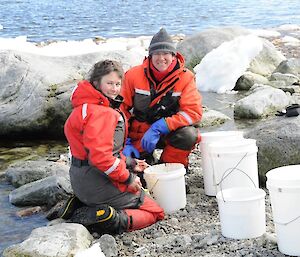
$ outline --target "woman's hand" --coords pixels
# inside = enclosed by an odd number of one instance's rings
[[[137,173],[142,172],[148,167],[149,167],[149,163],[148,165],[145,160],[143,160],[135,159],[136,163],[136,165],[133,170],[133,171]]]
[[[136,193],[136,192],[141,190],[142,185],[140,181],[140,178],[136,176],[133,182],[132,183],[128,185],[128,187],[127,191],[129,192]]]

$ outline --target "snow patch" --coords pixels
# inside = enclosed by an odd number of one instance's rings
[[[210,91],[220,93],[224,93],[233,89],[237,80],[246,70],[255,56],[262,50],[263,46],[262,40],[254,35],[249,35],[245,36],[240,36],[231,41],[225,42],[215,49],[208,53],[194,69],[196,73],[196,78],[197,86],[200,91]]]

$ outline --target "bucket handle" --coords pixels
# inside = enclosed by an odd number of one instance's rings
[[[249,153],[245,153],[245,154],[238,162],[233,168],[229,168],[226,170],[225,171],[222,176],[220,182],[216,183],[216,186],[220,186],[220,189],[222,197],[223,202],[225,202],[225,201],[222,188],[222,182],[232,173],[236,170],[239,171],[247,176],[253,184],[256,189],[256,185],[255,183],[252,179],[247,173],[242,170],[238,168],[237,168],[242,161],[247,155]],[[213,162],[212,161],[213,173],[213,178],[215,182],[215,174]],[[226,174],[227,170],[228,172],[230,169],[231,171]],[[213,159],[211,158],[210,158],[211,160]]]
[[[274,220],[273,220],[275,224],[281,225],[285,226],[288,225],[293,222],[300,218],[300,215],[298,216],[297,217],[293,219],[288,222],[278,222]]]
[[[149,188],[149,192],[153,193],[153,190],[154,188],[157,184],[159,180],[158,178],[157,178],[154,184],[150,190]]]

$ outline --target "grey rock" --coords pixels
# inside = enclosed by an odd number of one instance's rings
[[[48,256],[49,257],[53,256],[68,257],[74,256],[78,251],[86,249],[91,245],[92,237],[88,231],[85,227],[79,224],[70,224],[62,223],[64,224],[53,225],[55,226],[37,228],[33,230],[28,238],[24,241],[22,243],[11,246],[5,249],[3,255],[5,257],[21,256],[42,257]]]
[[[177,236],[173,241],[171,244],[173,245],[171,246],[178,247],[186,247],[186,246],[191,244],[192,240],[190,236],[188,235],[180,235],[182,236]]]
[[[292,74],[298,77],[300,77],[300,59],[298,58],[292,58],[282,61],[274,71],[274,73],[278,73],[277,72],[284,74]]]
[[[183,54],[185,58],[187,65],[192,68],[199,64],[202,59],[207,53],[221,45],[224,42],[232,40],[238,36],[245,35],[249,34],[248,30],[240,27],[223,27],[221,28],[213,28],[204,30],[196,34],[186,38],[181,42],[177,46],[177,50]]]
[[[295,83],[300,81],[299,77],[292,74],[283,74],[278,72],[274,72],[270,77],[270,81],[284,81],[287,86],[289,86]]]
[[[199,127],[205,127],[216,126],[224,123],[229,120],[231,120],[231,118],[224,114],[220,112],[213,110],[208,110],[203,113],[201,121],[199,124]]]
[[[263,48],[261,52],[254,58],[250,64],[250,66],[248,69],[250,72],[264,76],[268,76],[272,74],[276,68],[281,62],[286,60],[286,59],[282,54],[282,53],[278,51],[272,43],[265,39],[262,39],[263,43]]]
[[[15,187],[19,187],[28,183],[32,182],[54,175],[60,176],[68,178],[69,176],[69,166],[60,163],[40,160],[41,161],[28,161],[22,162],[9,166],[5,172],[7,180]]]
[[[0,84],[2,85],[0,91],[0,136],[11,135],[20,135],[21,136],[32,135],[36,136],[42,133],[54,136],[59,136],[63,135],[63,125],[68,116],[71,111],[71,104],[69,100],[72,90],[78,81],[85,78],[94,63],[106,59],[111,59],[121,61],[125,69],[141,62],[143,58],[140,54],[132,51],[116,51],[112,52],[106,51],[75,56],[61,57],[50,57],[8,50],[0,50]]]
[[[283,166],[296,164],[300,164],[300,116],[295,117],[278,117],[268,120],[254,128],[245,134],[245,137],[250,138],[256,139],[258,148],[258,164],[260,179],[263,184],[266,180],[265,174],[271,169]]]
[[[102,250],[106,257],[109,257],[118,256],[118,251],[116,241],[114,237],[110,235],[106,234],[105,234],[100,237],[101,238],[97,240],[100,244],[100,246]]]
[[[241,119],[245,118],[250,119],[255,119],[262,118],[274,113],[279,110],[281,110],[289,104],[290,99],[282,90],[273,88],[269,86],[265,85],[261,85],[255,84],[251,89],[248,96],[240,100],[235,104],[234,109],[234,116]]]
[[[261,75],[253,73],[249,71],[247,72],[245,72],[244,75],[241,76],[236,83],[234,90],[241,91],[245,90],[245,91],[250,89],[254,84],[261,84],[268,85],[269,83],[268,79],[265,77]]]
[[[140,247],[136,249],[135,252],[135,256],[144,257],[148,256],[152,256],[149,252],[149,250],[145,247]]]
[[[29,183],[18,188],[12,191],[9,195],[9,201],[13,204],[19,206],[24,206],[31,205],[29,206],[44,205],[53,206],[59,201],[63,199],[67,199],[72,193],[72,189],[69,181],[64,177],[51,176],[34,182]]]

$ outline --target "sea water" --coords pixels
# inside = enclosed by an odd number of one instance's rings
[[[106,1],[102,0],[58,0],[54,1],[44,0],[0,0],[0,37],[8,37],[27,36],[29,41],[35,42],[51,40],[78,40],[100,36],[108,38],[113,37],[134,37],[144,35],[152,35],[158,31],[160,27],[166,27],[169,33],[190,35],[207,28],[219,26],[239,25],[248,28],[266,28],[275,27],[285,24],[300,24],[300,0],[288,0],[284,1],[278,0],[218,0],[214,1],[176,0],[160,0],[156,1],[144,0],[137,0],[133,1],[125,0]]]

